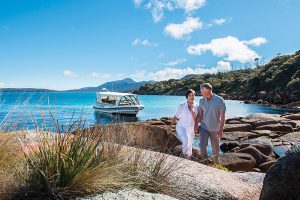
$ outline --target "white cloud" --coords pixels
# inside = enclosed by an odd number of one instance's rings
[[[217,25],[221,25],[225,23],[226,23],[227,20],[222,18],[218,19],[214,19],[213,22],[213,23]]]
[[[169,10],[173,10],[174,8],[172,1],[168,0],[163,1],[161,0],[149,0],[149,4],[148,2],[145,6],[145,8],[151,11],[152,17],[155,23],[159,22],[163,18],[165,9]]]
[[[138,81],[148,80],[152,80],[159,81],[173,79],[171,78],[179,79],[187,75],[192,74],[202,74],[209,73],[211,74],[220,72],[224,71],[228,71],[232,69],[230,63],[228,62],[223,61],[219,61],[216,66],[208,69],[200,68],[192,68],[188,67],[183,69],[173,68],[168,67],[164,69],[160,70],[156,72],[138,71],[130,75],[132,78]]]
[[[199,19],[199,18],[188,17],[182,24],[168,24],[165,28],[165,32],[169,35],[176,39],[182,39],[194,31],[202,28],[203,24]]]
[[[211,27],[215,25],[219,25],[218,26],[222,25],[226,23],[228,23],[233,19],[231,18],[226,18],[228,19],[220,18],[219,19],[215,19],[211,20],[211,21],[210,23],[206,23],[205,26],[206,27]]]
[[[179,58],[179,59],[172,61],[169,62],[165,64],[165,66],[169,66],[169,67],[181,64],[187,61],[186,60],[186,59]]]
[[[217,66],[213,68],[210,69],[213,70],[217,70],[217,72],[222,72],[231,71],[232,69],[231,64],[228,62],[222,61],[218,61],[217,64]],[[214,71],[213,73],[215,73]]]
[[[204,0],[177,0],[175,1],[177,6],[184,9],[186,12],[190,12],[198,9],[203,6],[204,6],[206,1]]]
[[[5,84],[0,82],[0,88],[2,88],[6,85]]]
[[[247,46],[245,41],[241,41],[236,38],[237,37],[227,36],[229,37],[213,39],[210,43],[193,45],[188,46],[187,51],[189,54],[196,55],[200,55],[207,51],[211,51],[215,56],[221,57],[225,57],[226,60],[231,61],[238,61],[244,63],[249,62],[253,62],[255,58],[260,58],[260,57],[256,52],[252,50]],[[252,41],[251,43],[255,43],[252,40],[250,40],[246,42]]]
[[[72,78],[80,76],[76,73],[70,70],[64,70],[63,74],[64,74],[65,77]]]
[[[261,45],[266,43],[268,41],[264,38],[262,37],[258,37],[247,41],[243,41],[244,43],[244,44],[248,45],[257,46],[261,46]]]
[[[141,5],[142,1],[143,0],[133,0],[135,5],[135,6],[139,7]]]
[[[184,13],[189,13],[196,10],[205,5],[206,0],[146,0],[144,6],[145,9],[150,10],[153,19],[155,23],[161,21],[164,16],[164,11],[166,10],[171,11],[175,9],[182,9],[186,12]],[[143,3],[137,0],[134,0],[135,6],[139,5],[139,6]]]
[[[156,47],[159,45],[157,43],[153,43],[148,40],[149,39],[142,40],[138,38],[137,38],[132,42],[132,46],[143,45],[141,46]]]

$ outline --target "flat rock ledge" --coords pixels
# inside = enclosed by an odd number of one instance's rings
[[[259,199],[260,193],[262,187],[265,174],[253,172],[240,173],[228,172],[207,166],[200,163],[169,155],[167,157],[167,163],[175,164],[179,167],[169,176],[168,182],[173,188],[173,192],[170,194],[153,194],[129,188],[115,193],[106,193],[90,197],[82,198],[79,200],[95,200],[114,199],[118,200],[140,199],[150,199],[159,200],[164,199],[168,200],[179,199],[189,199],[193,200],[200,199],[207,199],[211,200],[220,199],[238,200],[236,199],[253,200]],[[143,158],[147,159],[148,155],[153,159],[158,159],[164,154],[147,150],[143,150]],[[127,149],[131,147],[123,147]]]
[[[121,200],[141,200],[139,199],[148,200],[175,200],[177,199],[166,195],[160,194],[151,193],[142,191],[135,189],[123,189],[125,190],[121,190],[115,193],[109,192],[94,196],[82,198],[77,198],[77,200]]]

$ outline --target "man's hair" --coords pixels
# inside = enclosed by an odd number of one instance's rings
[[[194,93],[195,95],[195,91],[192,89],[188,89],[185,95],[187,99],[190,93]]]
[[[204,83],[200,85],[200,89],[204,88],[207,89],[212,90],[212,85],[209,83]]]

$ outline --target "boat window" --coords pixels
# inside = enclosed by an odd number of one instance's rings
[[[135,96],[134,95],[130,96],[130,97],[134,103],[135,105],[139,105],[140,104],[139,101],[138,96]]]
[[[112,96],[102,96],[101,99],[102,102],[105,103],[114,104],[115,106],[116,102],[116,99],[117,101],[116,97]]]
[[[131,96],[124,96],[120,99],[119,104],[120,105],[135,105],[135,104],[130,97]]]

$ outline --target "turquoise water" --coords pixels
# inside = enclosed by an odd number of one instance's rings
[[[0,93],[0,123],[1,131],[5,131],[23,129],[45,128],[54,127],[52,118],[61,125],[65,125],[79,119],[80,115],[89,125],[98,124],[105,124],[113,122],[132,121],[139,121],[168,116],[172,116],[175,112],[178,105],[185,100],[185,96],[167,96],[145,95],[140,95],[140,102],[145,106],[144,110],[140,111],[136,117],[120,116],[114,116],[100,113],[94,111],[93,106],[95,102],[95,93],[24,93],[8,92],[6,93]],[[239,116],[245,116],[254,113],[284,113],[285,110],[273,108],[261,105],[256,105],[244,104],[239,101],[228,100],[226,103],[227,108],[226,117],[229,118]],[[200,97],[196,97],[196,102],[198,102]]]

